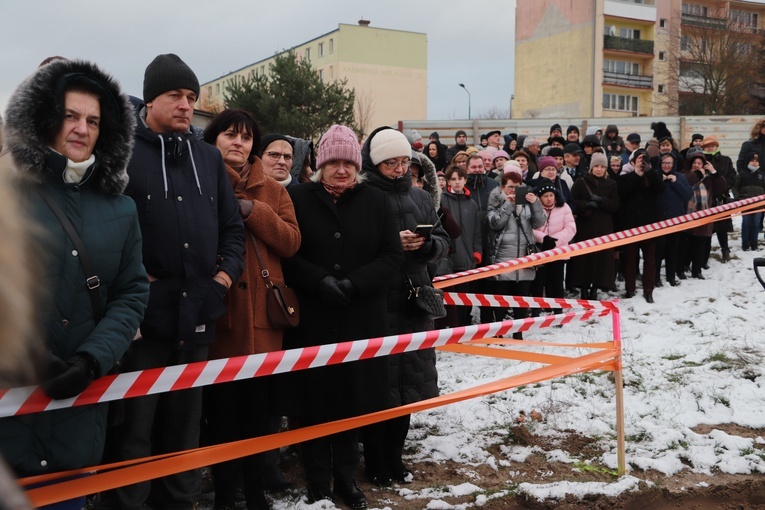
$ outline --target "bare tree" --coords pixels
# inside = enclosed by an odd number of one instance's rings
[[[758,31],[738,21],[715,18],[700,18],[691,23],[683,24],[679,48],[670,51],[670,78],[677,82],[677,91],[665,96],[667,101],[678,103],[678,115],[747,114],[757,107],[750,94],[754,83],[752,76],[760,66],[761,57],[757,50],[762,38]]]
[[[492,107],[486,108],[478,112],[478,114],[474,116],[475,119],[490,120],[504,120],[510,118],[510,114],[509,109],[494,106]]]
[[[357,91],[356,94],[355,111],[356,125],[360,139],[364,139],[370,132],[371,128],[370,123],[374,113],[375,98],[371,90],[368,89],[364,91]]]

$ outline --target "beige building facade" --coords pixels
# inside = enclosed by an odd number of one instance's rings
[[[357,122],[366,134],[378,126],[395,124],[402,119],[426,119],[427,113],[427,34],[371,27],[367,21],[361,20],[358,25],[340,24],[337,29],[285,51],[294,51],[298,57],[310,61],[325,82],[347,79],[347,87],[355,89],[356,97],[355,109]],[[202,108],[215,111],[223,108],[226,88],[232,81],[245,79],[252,74],[257,76],[269,73],[269,67],[278,54],[249,65],[215,80],[202,84],[201,93]]]
[[[522,118],[591,117],[605,118],[618,117],[678,115],[679,61],[685,57],[680,45],[684,27],[716,22],[722,28],[728,19],[747,19],[755,33],[763,28],[760,19],[765,12],[765,5],[760,1],[700,0],[692,2],[682,0],[517,0],[516,25],[514,116]]]

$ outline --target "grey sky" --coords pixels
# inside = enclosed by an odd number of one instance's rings
[[[468,95],[456,84],[464,83],[471,93],[473,116],[492,107],[507,109],[513,88],[514,20],[515,0],[465,2],[454,0],[426,3],[414,3],[403,0],[366,1],[336,0],[322,2],[302,0],[283,0],[276,2],[233,0],[169,2],[142,0],[123,2],[85,0],[5,1],[0,6],[0,111],[4,112],[11,92],[46,57],[53,55],[92,60],[117,78],[128,93],[141,97],[144,68],[158,53],[178,53],[191,67],[203,83],[335,29],[339,23],[354,24],[363,17],[377,27],[423,32],[428,35],[428,119],[467,119]]]

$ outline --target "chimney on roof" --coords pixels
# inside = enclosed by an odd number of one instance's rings
[[[362,18],[358,21],[358,25],[360,26],[364,26],[366,27],[370,25],[371,21],[367,20],[366,20]]]

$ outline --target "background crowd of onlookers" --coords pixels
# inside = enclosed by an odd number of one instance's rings
[[[707,209],[731,200],[765,194],[765,180],[758,166],[765,153],[765,119],[756,124],[733,165],[712,135],[694,135],[690,147],[681,148],[663,123],[652,125],[654,136],[645,142],[634,132],[622,138],[616,125],[589,128],[583,137],[576,126],[552,125],[547,140],[492,131],[481,136],[480,147],[468,146],[466,132],[457,130],[453,146],[446,147],[434,132],[426,145],[418,135],[380,126],[363,141],[347,126],[333,125],[317,143],[278,133],[263,134],[251,112],[226,108],[201,131],[190,123],[200,87],[195,73],[175,54],[158,55],[145,69],[143,98],[128,97],[112,77],[93,63],[52,56],[13,92],[5,118],[1,179],[12,179],[14,200],[0,201],[8,210],[2,218],[24,218],[2,228],[16,233],[15,272],[2,282],[16,294],[32,271],[39,286],[2,309],[14,318],[13,364],[0,362],[5,387],[36,382],[50,399],[74,398],[103,375],[470,324],[527,316],[527,309],[449,307],[444,315],[432,278]],[[17,476],[24,477],[140,458],[280,432],[287,416],[291,428],[307,427],[438,396],[435,349],[424,349],[356,362],[129,399],[107,405],[78,406],[0,420],[0,451]],[[506,273],[449,290],[565,298],[566,291],[593,300],[623,281],[626,299],[636,295],[638,274],[644,299],[652,304],[656,287],[702,276],[709,261],[713,234],[717,236],[722,262],[730,260],[729,219],[663,237]],[[362,456],[368,482],[380,486],[410,483],[415,476],[402,461],[411,418],[405,416],[303,442],[299,447],[308,502],[337,499],[356,510],[368,505],[356,479]],[[280,468],[277,449],[212,466],[216,510],[234,509],[242,495],[248,509],[272,508],[266,494],[291,488]],[[194,508],[201,490],[200,472],[193,470],[116,488],[90,498],[94,509]],[[274,315],[274,291],[289,299],[293,290],[299,305],[299,324],[290,328]],[[762,213],[743,216],[742,250],[756,250]],[[83,497],[48,507],[81,509]]]

